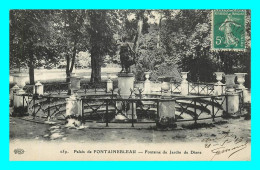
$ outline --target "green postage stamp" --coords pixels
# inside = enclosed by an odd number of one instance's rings
[[[215,50],[245,50],[246,46],[245,41],[245,34],[246,30],[245,25],[245,18],[246,14],[244,10],[213,10],[212,15],[212,49]]]

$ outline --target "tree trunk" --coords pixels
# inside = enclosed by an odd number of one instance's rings
[[[74,66],[76,54],[76,47],[77,43],[75,40],[74,44],[72,57],[71,64],[70,62],[70,58],[68,54],[66,56],[67,63],[66,68],[66,82],[69,83],[68,88],[68,95],[72,94],[71,93],[71,77]]]
[[[158,23],[159,28],[157,38],[157,48],[160,48],[160,38],[161,26],[162,16],[160,13],[159,25]]]
[[[70,64],[70,58],[68,54],[66,56],[67,63],[66,68],[66,82],[69,83],[68,86],[68,93],[66,94],[70,95],[71,93],[70,77],[71,74],[70,73],[70,68],[69,70],[70,66],[69,68]]]
[[[143,23],[144,13],[142,13],[144,12],[140,13],[138,18],[140,19],[138,19],[137,30],[135,38],[133,50],[134,50],[136,53],[139,47],[139,40],[142,33]]]
[[[101,56],[100,56],[97,54],[91,54],[91,77],[90,82],[93,83],[97,83],[101,82]]]
[[[34,67],[33,58],[33,54],[31,50],[30,52],[29,56],[30,54],[29,59],[29,65],[28,63],[29,67],[29,76],[30,84],[33,85],[34,85],[34,81],[35,83],[34,78]]]
[[[69,72],[72,73],[74,67],[76,54],[76,47],[77,43],[75,40],[74,44],[73,51],[71,64]]]
[[[18,63],[19,72],[20,74],[21,70],[21,65],[19,61],[18,61],[17,65]]]
[[[67,60],[66,65],[66,82],[70,82],[70,58],[68,54],[66,56],[66,62]]]

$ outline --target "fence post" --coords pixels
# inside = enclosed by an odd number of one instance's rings
[[[215,121],[215,117],[214,108],[214,97],[211,98],[212,102],[212,115],[213,121]]]
[[[196,111],[197,110],[196,105],[196,99],[194,97],[194,107],[195,121],[195,125],[197,122],[197,117],[198,119]]]
[[[172,89],[173,84],[174,83],[170,82],[170,88],[171,94],[173,94],[173,90]]]
[[[87,92],[87,83],[84,83],[84,89],[86,95]]]
[[[200,93],[200,83],[198,81],[198,96]]]
[[[58,82],[58,86],[59,92],[58,92],[60,95],[61,91],[61,86]]]
[[[241,115],[242,113],[242,109],[244,104],[243,101],[243,92],[242,89],[239,93],[239,111]]]
[[[190,83],[188,83],[188,96],[190,93]]]
[[[84,102],[81,97],[81,110],[82,108],[81,115],[81,122],[80,122],[82,126],[84,112]]]
[[[157,116],[158,122],[160,117],[159,112],[159,98],[157,101]]]
[[[106,100],[106,127],[108,127],[108,100]]]
[[[35,109],[35,101],[36,95],[34,93],[32,97],[33,101],[33,118],[34,120],[36,116]]]
[[[14,96],[14,101],[13,105],[14,103],[13,108],[14,106],[13,114],[11,115],[23,115],[28,112],[28,105],[29,104],[25,103],[25,95],[26,95],[24,90],[23,89],[19,89],[21,90],[18,90]]]
[[[134,101],[132,101],[132,117],[131,115],[132,119],[132,127],[134,127]]]
[[[111,93],[112,92],[111,100],[112,98],[113,100],[114,93],[114,89],[112,89]]]
[[[239,113],[240,109],[239,111],[240,101],[239,102],[240,98],[240,93],[236,92],[229,92],[227,93],[226,94],[226,113],[225,111],[226,115],[224,115],[228,118],[234,116],[240,116],[236,114]]]
[[[25,105],[24,99],[25,101],[25,96],[23,94],[23,108],[25,107],[24,103]]]
[[[73,94],[68,98],[66,98],[66,117],[68,121],[66,125],[66,126],[70,127],[74,127],[81,126],[81,122],[80,118],[82,115],[82,107],[81,109],[82,103],[81,104],[82,99],[80,97],[75,94]]]
[[[14,96],[19,89],[20,91],[19,85],[18,87],[16,83],[11,89],[10,94],[10,106],[13,106],[14,100]]]
[[[33,94],[39,95],[43,95],[44,91],[44,86],[39,82],[41,81],[37,81],[37,82],[33,87]]]
[[[226,103],[226,114],[228,114],[228,95],[225,95]]]
[[[47,121],[50,121],[50,97],[47,98],[48,104],[48,114]]]

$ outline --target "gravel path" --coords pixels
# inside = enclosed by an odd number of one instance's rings
[[[148,143],[155,142],[153,143],[173,142],[185,142],[194,141],[192,142],[200,141],[208,137],[220,137],[228,131],[235,135],[251,141],[251,120],[244,120],[244,118],[217,121],[213,124],[210,120],[207,122],[203,121],[203,124],[199,122],[200,128],[195,128],[188,124],[178,123],[177,129],[173,130],[167,130],[163,131],[155,129],[155,124],[135,124],[135,128],[131,128],[131,124],[110,123],[108,128],[105,127],[105,124],[97,123],[86,123],[85,128],[81,129],[67,129],[64,125],[60,124],[52,125],[32,122],[32,121],[23,120],[19,118],[10,117],[10,141],[15,140],[33,140],[56,141],[66,141],[89,142],[131,142]]]

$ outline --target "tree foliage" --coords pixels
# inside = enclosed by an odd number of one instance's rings
[[[114,33],[115,35],[115,29],[114,31],[113,26],[117,24],[116,22],[117,22],[113,17],[113,11],[101,10],[90,10],[89,12],[88,10],[89,25],[88,32],[89,30],[90,40],[91,65],[92,70],[91,73],[91,82],[95,82],[96,83],[101,81],[101,67],[103,62],[103,58],[108,54],[110,55],[114,55],[116,51],[116,42],[113,37]]]
[[[66,68],[67,82],[69,80],[79,53],[81,51],[90,53],[92,71],[91,76],[91,82],[101,82],[101,68],[103,63],[111,60],[119,64],[119,48],[117,41],[125,37],[133,49],[138,55],[135,73],[138,80],[142,80],[145,71],[152,71],[152,79],[156,79],[160,76],[169,76],[174,77],[178,82],[180,78],[179,72],[184,71],[189,71],[189,79],[192,81],[203,81],[210,82],[214,81],[213,72],[218,71],[224,71],[225,73],[244,72],[248,73],[250,79],[251,33],[251,28],[250,11],[247,10],[246,24],[247,32],[246,36],[247,48],[245,51],[211,51],[211,10],[47,10],[10,10],[10,67],[14,67],[29,66],[30,77],[33,77],[33,69],[42,64],[40,61],[44,60],[44,63],[58,63],[60,59],[66,59],[67,66]],[[31,84],[35,80],[31,78]]]
[[[67,82],[70,82],[70,78],[71,74],[73,71],[76,59],[77,53],[81,51],[86,51],[89,44],[88,43],[89,39],[88,38],[88,33],[86,30],[86,26],[88,21],[86,19],[86,11],[82,10],[56,10],[58,11],[53,11],[51,21],[50,19],[51,24],[50,29],[51,27],[52,43],[52,48],[55,49],[57,56],[59,55],[61,57],[65,57],[66,61],[66,78]]]
[[[224,71],[225,73],[244,72],[250,72],[250,66],[245,60],[250,59],[250,47],[247,47],[246,52],[226,51],[211,51],[211,10],[182,10],[173,18],[168,17],[165,21],[162,32],[162,40],[168,55],[170,56],[174,56],[176,62],[180,70],[185,71],[189,71],[189,79],[193,81],[215,81],[213,76],[213,72],[218,71]],[[249,28],[250,22],[250,17],[247,17],[247,28]],[[251,36],[249,30],[247,30],[247,36]],[[250,37],[247,37],[247,42],[250,42]],[[239,69],[238,65],[239,66],[244,68],[243,69]]]
[[[20,67],[23,65],[29,66],[30,84],[34,84],[34,68],[38,60],[52,56],[53,52],[51,48],[49,48],[48,43],[49,34],[48,33],[48,25],[47,20],[48,22],[49,11],[45,10],[11,10],[10,13],[10,63],[11,67],[16,65],[16,66]]]

